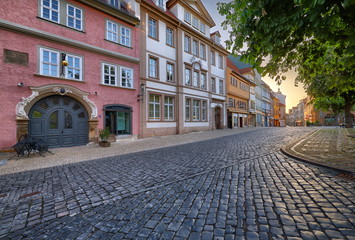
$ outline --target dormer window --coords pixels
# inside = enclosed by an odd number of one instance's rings
[[[190,25],[191,23],[191,13],[190,13],[185,10],[184,17],[185,22],[189,23]]]
[[[118,4],[118,0],[110,0],[110,4],[112,7],[119,8]]]
[[[199,29],[199,20],[195,17],[193,17],[192,26],[197,29]]]
[[[206,30],[206,27],[204,23],[200,22],[200,29],[201,33],[205,34]]]
[[[162,8],[164,9],[164,0],[157,0],[157,5]]]

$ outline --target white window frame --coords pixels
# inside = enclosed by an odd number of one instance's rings
[[[106,25],[106,39],[112,42],[118,43],[119,35],[119,25],[117,23],[107,20]],[[116,38],[112,37],[111,39],[110,37],[110,33],[112,36],[116,36]],[[110,30],[109,24],[111,24],[112,28]],[[115,29],[114,30],[114,25],[117,28]]]
[[[120,86],[122,87],[129,88],[133,88],[133,80],[134,78],[133,73],[133,69],[121,66],[120,69]],[[126,72],[126,76],[127,77],[123,77],[123,72]],[[128,76],[129,75],[130,75],[130,77]],[[124,82],[125,79],[125,84]],[[128,74],[127,73],[130,73]],[[131,86],[128,86],[129,85]]]
[[[119,35],[120,40],[120,44],[128,47],[131,47],[131,29],[123,26],[120,26],[120,37]]]
[[[82,81],[82,71],[83,73],[82,64],[82,57],[80,57],[75,55],[69,54],[66,55],[66,59],[68,63],[68,64],[65,68],[65,78],[68,79],[79,81]],[[79,71],[79,77],[78,79],[74,77],[75,78],[69,77],[69,69],[74,69],[72,70],[76,71],[74,70]],[[69,58],[76,59],[79,61],[79,67],[75,66],[76,65],[71,66],[71,61],[69,61]]]
[[[48,20],[53,22],[60,23],[60,1],[58,0],[41,0],[41,17]],[[47,9],[49,9],[49,16],[48,18],[44,17],[44,8]],[[58,15],[58,19],[57,21],[52,19],[53,17],[53,12],[56,12]],[[53,2],[57,2],[58,8],[58,10],[52,8]],[[49,7],[44,5],[44,1],[48,1],[49,3]]]
[[[118,86],[118,80],[117,75],[118,69],[117,65],[110,64],[106,63],[102,63],[102,84],[110,86]],[[106,65],[109,69],[109,73],[106,74],[105,71],[105,67]],[[106,83],[105,82],[105,76],[108,76],[109,79],[107,80],[110,82]],[[114,70],[114,74],[111,74],[111,68],[115,69]],[[114,77],[114,81],[113,85],[111,82],[111,78]]]
[[[40,74],[42,75],[55,77],[59,77],[60,73],[60,68],[59,64],[60,54],[61,56],[60,52],[47,49],[43,48],[40,48]],[[52,54],[56,54],[56,63],[52,63],[51,61],[47,62],[44,62],[43,55],[44,55],[43,51],[49,52],[49,61],[52,57],[51,56]],[[44,64],[50,65],[49,66],[49,74],[45,74],[44,75],[43,69],[44,71]],[[51,66],[52,66],[56,69],[56,73],[58,74],[54,75],[50,74],[52,72],[51,70]]]
[[[82,9],[81,9],[69,4],[67,4],[67,12],[66,25],[71,28],[81,31],[83,28],[83,13]],[[69,7],[72,7],[74,12],[74,15],[69,15]],[[69,18],[73,19],[74,26],[69,26]],[[80,18],[76,16],[76,11],[79,10],[80,12]],[[77,28],[76,26],[79,21],[80,23],[80,28]]]

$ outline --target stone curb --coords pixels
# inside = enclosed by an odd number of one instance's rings
[[[305,158],[304,156],[293,150],[291,150],[291,148],[304,139],[313,134],[317,131],[319,131],[320,130],[316,130],[307,135],[303,138],[293,142],[285,146],[284,146],[280,149],[283,154],[287,155],[287,156],[303,162],[305,162],[314,165],[326,168],[342,173],[348,174],[354,176],[355,176],[355,172],[353,172],[340,168],[335,167],[320,163],[314,161],[309,158]]]

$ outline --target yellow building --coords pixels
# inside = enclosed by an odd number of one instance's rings
[[[228,57],[227,59],[226,83],[227,93],[227,119],[228,127],[231,128],[241,127],[245,127],[249,125],[248,121],[249,109],[250,89],[250,85],[254,86],[256,85],[245,77],[241,75],[240,70],[233,63]]]
[[[272,98],[273,106],[273,126],[278,127],[280,126],[280,102],[278,98],[274,95],[272,95],[271,98]]]

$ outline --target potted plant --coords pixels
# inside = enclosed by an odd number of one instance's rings
[[[111,143],[107,141],[109,136],[110,136],[110,132],[109,128],[103,128],[105,129],[100,129],[99,132],[100,141],[99,142],[99,146],[105,147],[109,147],[111,144]]]

